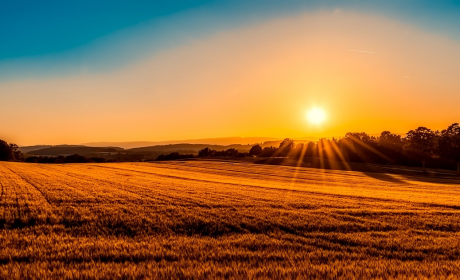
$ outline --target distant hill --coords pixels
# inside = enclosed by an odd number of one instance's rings
[[[53,147],[52,145],[36,145],[32,146],[22,146],[17,149],[23,153],[28,153],[32,151],[38,150],[46,148]]]
[[[173,152],[190,153],[198,153],[198,151],[207,147],[211,149],[220,151],[225,150],[232,148],[236,149],[240,152],[248,152],[253,145],[243,145],[239,144],[231,145],[221,145],[199,144],[172,144],[170,145],[160,145],[145,147],[129,149],[128,152],[143,153],[169,153]]]
[[[40,149],[36,150],[28,151],[28,154],[46,156],[51,156],[68,155],[75,154],[84,155],[102,153],[114,153],[125,150],[123,148],[115,147],[94,147],[82,146],[66,145],[61,146],[53,146]]]
[[[144,141],[124,142],[96,142],[84,143],[85,146],[100,147],[114,146],[129,149],[143,147],[160,146],[176,144],[197,144],[220,145],[229,145],[236,144],[245,145],[258,143],[262,143],[266,141],[282,140],[282,139],[271,137],[228,137],[224,138],[209,138],[199,139],[179,140],[175,140],[155,142]]]
[[[138,153],[155,154],[164,154],[173,152],[186,153],[192,153],[197,154],[199,150],[203,149],[207,147],[211,149],[220,151],[233,148],[241,152],[248,152],[254,144],[260,143],[262,147],[267,147],[271,146],[278,147],[282,140],[280,139],[265,137],[230,137],[228,138],[218,138],[202,139],[154,142],[141,141],[137,142],[106,142],[88,143],[88,145],[39,145],[18,147],[21,152],[34,155],[49,156],[53,156],[77,154],[84,155],[102,153],[111,153],[123,151],[124,154]],[[317,139],[312,138],[311,140],[294,140],[298,143],[306,142]],[[201,143],[192,143],[194,142],[203,142]],[[217,143],[225,143],[223,144],[215,144]]]
[[[117,147],[93,147],[77,145],[42,146],[33,146],[40,148],[37,150],[31,150],[31,147],[24,147],[28,154],[40,156],[53,156],[77,154],[84,155],[90,155],[101,154],[101,156],[105,156],[105,154],[122,152],[124,154],[148,154],[152,155],[165,154],[173,152],[197,154],[201,149],[208,148],[220,151],[233,148],[241,152],[248,152],[253,145],[243,145],[239,144],[231,145],[220,145],[198,144],[173,144],[169,145],[157,145],[153,146],[129,149],[125,149]]]

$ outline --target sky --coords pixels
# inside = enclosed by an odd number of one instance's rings
[[[373,134],[386,130],[396,133],[404,133],[421,125],[440,131],[460,118],[460,1],[327,1],[259,0],[119,1],[19,1],[2,1],[0,5],[0,139],[22,145],[45,144],[76,144],[101,141],[158,141],[226,137],[275,137],[280,138],[337,137],[349,132],[365,132]],[[308,123],[307,114],[314,108],[321,108],[327,115],[322,124]]]

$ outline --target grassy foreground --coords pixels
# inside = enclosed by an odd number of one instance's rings
[[[188,162],[43,165],[35,164],[0,162],[0,278],[126,278],[131,279],[154,278],[238,278],[308,278],[348,279],[359,278],[411,278],[456,279],[460,273],[460,187],[458,180],[398,175],[260,165],[245,163],[192,161]]]

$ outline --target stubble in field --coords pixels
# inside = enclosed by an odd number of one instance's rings
[[[224,162],[189,161],[185,162],[157,163],[74,164],[56,165],[0,162],[0,278],[146,278],[385,278],[456,278],[460,273],[460,191],[456,180],[385,174],[350,172]]]

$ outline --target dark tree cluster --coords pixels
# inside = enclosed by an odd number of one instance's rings
[[[198,157],[234,157],[232,158],[239,157],[244,157],[248,155],[247,153],[241,153],[237,150],[233,148],[232,148],[225,150],[219,151],[207,148],[203,148],[205,149],[200,150],[198,154]]]
[[[409,131],[405,137],[386,131],[382,132],[379,137],[371,136],[363,132],[355,133],[347,133],[344,138],[321,139],[317,142],[301,143],[296,144],[292,139],[287,138],[282,141],[278,148],[272,147],[262,147],[258,145],[253,146],[249,153],[251,156],[268,157],[311,158],[321,158],[345,162],[354,162],[384,164],[415,165],[421,165],[424,169],[427,164],[431,167],[444,168],[450,168],[455,164],[458,171],[460,172],[460,127],[458,123],[454,123],[444,130],[440,131],[434,131],[425,127],[421,127]]]
[[[176,160],[190,158],[194,158],[194,155],[192,154],[181,154],[177,152],[172,152],[172,153],[165,155],[159,155],[155,160],[155,161],[159,161]]]
[[[76,154],[72,155],[66,156],[51,157],[43,156],[34,156],[26,158],[25,161],[31,163],[89,163],[93,162],[98,163],[106,162],[108,161],[104,158],[98,157],[90,157],[90,158]]]
[[[272,157],[276,156],[277,148],[275,147],[269,146],[271,147],[264,147],[260,155],[260,157]]]
[[[205,148],[200,150],[198,153],[197,157],[230,157],[228,158],[244,157],[248,156],[248,153],[241,153],[237,150],[233,148],[232,148],[225,150],[219,151],[211,149],[207,147]],[[194,158],[194,154],[181,154],[177,152],[172,152],[172,153],[165,155],[164,156],[163,154],[159,156],[154,160],[157,161],[174,160],[190,158]]]
[[[18,146],[17,145],[12,143],[8,144],[6,141],[0,140],[0,161],[23,161],[24,157],[22,153],[18,150]]]

